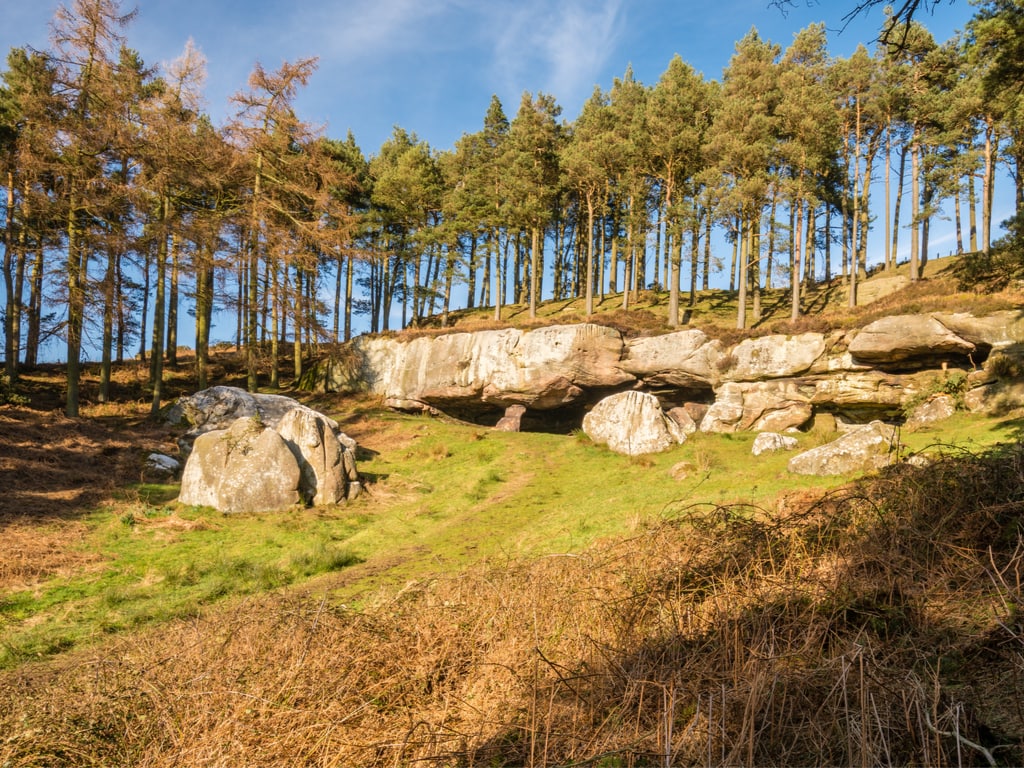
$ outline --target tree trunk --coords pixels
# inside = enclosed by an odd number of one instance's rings
[[[919,159],[919,148],[917,144],[917,132],[915,128],[914,142],[911,147],[911,173],[912,177],[911,226],[910,281],[917,281],[920,277],[919,246],[920,182]]]
[[[538,293],[540,288],[539,271],[540,258],[539,227],[535,225],[531,231],[530,287],[530,293],[529,316],[532,319],[537,317]]]
[[[168,234],[163,227],[167,222],[169,215],[169,202],[165,198],[161,200],[160,215],[161,228],[156,253],[156,291],[154,299],[154,313],[151,358],[151,379],[153,390],[151,409],[151,417],[155,419],[158,415],[162,398],[164,325],[166,296],[165,291],[168,256]]]
[[[798,197],[791,208],[792,217],[794,221],[793,254],[792,258],[791,281],[791,321],[796,322],[801,314],[801,264],[802,244],[801,240],[803,212],[803,200]]]
[[[29,307],[25,351],[25,366],[33,366],[37,365],[41,331],[41,316],[44,261],[44,250],[41,241],[35,245],[35,255],[31,277],[29,281]]]
[[[908,149],[907,145],[903,145],[901,148],[895,203],[893,211],[892,243],[891,247],[892,269],[896,268],[898,261],[898,239],[900,227],[900,218],[901,206],[904,188],[905,176],[906,157]]]
[[[108,402],[111,376],[114,319],[115,309],[115,277],[117,258],[113,248],[108,247],[107,254],[107,266],[102,283],[103,303],[102,337],[101,348],[101,365],[98,401],[102,403]]]
[[[585,286],[585,316],[590,317],[594,312],[594,207],[593,192],[586,195],[587,213],[587,223],[588,231]]]
[[[169,366],[176,368],[178,364],[177,351],[179,288],[179,250],[176,236],[172,235],[172,240],[170,256],[170,277],[168,289],[168,300],[166,338],[166,358]]]
[[[14,220],[15,202],[13,172],[9,170],[7,174],[6,219],[4,242],[3,277],[6,297],[4,323],[5,345],[5,372],[11,384],[16,380],[18,358],[16,351],[14,326],[21,294],[16,295],[14,289]]]
[[[737,329],[746,329],[746,321],[747,285],[746,252],[749,226],[747,217],[743,217],[737,240],[737,246],[733,253],[737,253],[736,266],[736,276],[738,280],[738,292]]]
[[[85,301],[84,278],[88,258],[86,249],[82,247],[80,240],[81,234],[79,227],[77,190],[72,180],[72,188],[68,196],[69,202],[67,218],[67,277],[68,299],[67,348],[67,376],[66,415],[71,418],[79,416],[80,360]]]

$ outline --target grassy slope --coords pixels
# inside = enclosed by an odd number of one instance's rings
[[[473,571],[481,563],[516,565],[556,553],[583,553],[600,541],[621,541],[692,513],[692,505],[739,504],[741,517],[767,517],[849,479],[796,478],[785,472],[786,455],[750,457],[753,435],[699,435],[665,454],[635,459],[615,455],[576,435],[508,434],[427,417],[404,416],[381,410],[373,403],[323,397],[313,404],[337,417],[360,444],[359,468],[369,482],[364,497],[339,509],[296,510],[270,515],[227,516],[168,504],[175,488],[137,485],[113,492],[107,502],[81,510],[74,518],[75,543],[67,545],[68,521],[62,517],[29,523],[23,530],[75,551],[74,568],[40,568],[32,577],[6,580],[0,593],[0,665],[28,671],[27,661],[91,646],[102,657],[105,646],[138,636],[147,645],[145,627],[167,625],[174,636],[183,619],[214,627],[239,604],[261,594],[313,594],[333,605],[345,604],[369,611],[394,604],[397,595],[435,579]],[[979,449],[1020,436],[1022,420],[957,417],[936,429],[903,436],[912,450],[953,443]],[[961,306],[965,298],[946,295],[914,297],[920,308]],[[828,435],[800,435],[803,448],[819,443]],[[730,323],[729,307],[719,307],[723,328]],[[685,477],[678,479],[680,462],[691,465]]]

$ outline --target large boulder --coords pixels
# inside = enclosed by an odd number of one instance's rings
[[[250,393],[234,387],[218,386],[179,399],[168,416],[172,423],[191,427],[178,441],[183,455],[188,459],[182,478],[183,489],[188,474],[190,483],[198,483],[197,467],[189,468],[200,438],[211,433],[221,435],[230,429],[236,429],[240,420],[274,433],[288,450],[299,471],[299,478],[286,495],[291,498],[290,491],[296,491],[298,500],[308,504],[329,505],[357,496],[361,488],[355,459],[357,447],[355,441],[343,433],[334,420],[285,396]],[[203,459],[201,476],[205,477],[219,465],[218,453],[214,451],[214,460]],[[208,497],[211,491],[189,490],[183,493],[187,499]],[[224,493],[217,492],[222,497],[232,489],[229,481]],[[209,488],[215,487],[205,479],[200,485]],[[269,443],[277,443],[269,436],[262,439]],[[290,476],[290,468],[283,468],[282,472]],[[210,505],[222,510],[220,503]],[[188,501],[187,503],[208,503],[201,501]]]
[[[197,436],[184,469],[178,501],[183,504],[209,506],[228,513],[273,511],[299,503],[300,468],[292,451],[280,434],[250,416],[236,419],[226,430],[213,430]]]
[[[822,476],[844,474],[878,469],[892,463],[898,444],[895,428],[880,421],[875,421],[851,431],[834,441],[797,455],[788,462],[788,471],[797,474]]]
[[[966,357],[975,352],[976,345],[952,331],[935,317],[928,315],[903,315],[882,318],[867,325],[856,334],[848,345],[848,350],[856,360],[877,365],[904,365],[911,361],[928,360],[953,356]]]
[[[660,452],[685,441],[686,435],[676,422],[665,415],[656,397],[635,390],[609,396],[600,401],[583,419],[583,430],[594,442],[606,445],[613,451],[632,456]]]
[[[722,385],[716,393],[716,400],[708,409],[700,424],[701,432],[726,433],[747,430],[770,431],[782,431],[799,428],[809,421],[813,412],[809,398],[802,393],[797,383],[793,381],[769,381],[765,382],[729,382]]]
[[[208,431],[225,429],[239,418],[254,417],[267,426],[276,428],[286,414],[297,409],[307,412],[339,435],[339,439],[354,452],[356,443],[339,431],[337,423],[325,415],[307,407],[292,398],[282,395],[251,393],[237,387],[216,386],[179,398],[167,413],[166,420],[171,426],[188,428],[178,442],[183,454],[187,454],[196,437]]]

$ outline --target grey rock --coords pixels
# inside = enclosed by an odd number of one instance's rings
[[[795,449],[798,445],[798,440],[793,437],[770,432],[764,432],[757,435],[752,446],[752,455],[759,456],[767,452],[772,452],[787,451]]]
[[[609,396],[598,403],[583,419],[583,431],[596,443],[606,445],[613,451],[632,456],[660,452],[685,441],[686,437],[678,425],[664,414],[656,397],[635,390]]]
[[[797,474],[824,476],[869,471],[886,466],[894,461],[897,444],[896,429],[877,420],[858,428],[827,444],[794,456],[788,463],[788,471]]]
[[[227,429],[210,431],[197,436],[183,472],[178,502],[187,505],[209,506],[227,513],[274,511],[299,503],[300,468],[290,448],[277,432],[251,417],[237,419]]]
[[[145,482],[161,482],[173,480],[181,470],[181,463],[175,458],[159,453],[150,453],[144,462],[142,476]]]
[[[920,428],[949,418],[957,411],[957,404],[955,398],[947,394],[940,394],[932,397],[916,406],[906,420],[905,427],[912,431]]]

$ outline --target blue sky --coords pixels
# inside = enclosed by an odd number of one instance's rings
[[[596,84],[606,90],[631,64],[639,81],[654,85],[675,53],[709,78],[720,78],[737,42],[755,25],[763,37],[786,47],[797,30],[819,20],[829,27],[832,54],[848,55],[861,41],[870,45],[883,18],[880,10],[856,20],[840,33],[843,17],[854,0],[798,0],[785,15],[765,0],[381,0],[139,0],[121,3],[123,11],[138,7],[138,16],[127,30],[128,41],[151,66],[179,56],[190,36],[208,60],[207,109],[218,124],[230,114],[229,96],[243,88],[256,60],[271,71],[287,60],[318,55],[319,69],[296,103],[301,117],[325,127],[328,135],[342,139],[350,128],[366,155],[375,154],[397,123],[439,149],[450,149],[461,133],[479,130],[492,94],[498,95],[511,119],[524,90],[554,94],[566,119],[573,120]],[[58,4],[52,0],[0,0],[0,46],[5,53],[13,45],[47,46],[50,21]],[[940,41],[947,39],[973,15],[969,0],[950,0],[920,18]]]

